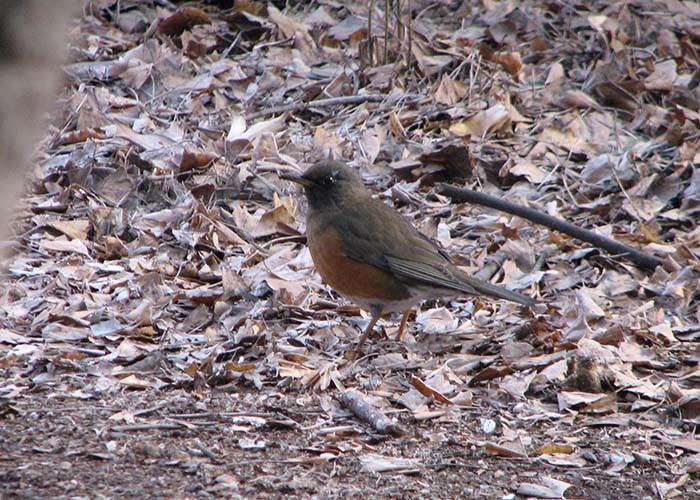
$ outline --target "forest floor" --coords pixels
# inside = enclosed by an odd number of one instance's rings
[[[202,498],[490,498],[635,499],[700,498],[700,368],[700,169],[700,6],[696,2],[637,0],[625,2],[450,1],[368,2],[322,0],[311,2],[155,2],[90,0],[71,27],[66,77],[14,222],[16,235],[0,287],[0,499]],[[540,300],[535,308],[471,297],[422,303],[403,341],[395,341],[399,318],[382,319],[358,360],[347,359],[369,317],[321,282],[305,245],[305,201],[298,187],[277,177],[330,157],[356,167],[369,188],[442,246],[465,271]],[[517,216],[450,199],[441,188],[444,183],[488,193],[588,229],[655,256],[654,266],[613,254]],[[385,434],[340,402],[351,390],[396,423]]]

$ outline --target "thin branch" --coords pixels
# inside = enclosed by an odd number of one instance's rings
[[[412,50],[413,52],[412,45],[413,41],[412,32],[412,13],[411,0],[407,0],[407,7],[408,25],[407,29],[408,39],[408,45],[407,68],[407,74],[410,74],[410,72],[412,61]]]
[[[340,396],[340,402],[347,408],[357,417],[368,424],[379,433],[386,434],[399,435],[404,433],[399,424],[390,419],[379,410],[372,405],[360,392],[353,389],[348,389]]]
[[[289,112],[300,111],[309,108],[317,108],[338,105],[349,105],[360,104],[366,102],[380,102],[384,100],[385,96],[375,95],[355,95],[351,96],[344,96],[325,99],[321,99],[309,102],[302,102],[281,106],[276,106],[256,112],[246,116],[248,121],[267,116]]]
[[[390,13],[391,5],[391,0],[385,0],[384,5],[384,37],[383,60],[383,64],[388,64],[388,57],[389,35],[389,26],[388,22]]]
[[[374,51],[374,47],[372,31],[372,17],[374,10],[374,0],[370,0],[368,12],[368,42],[367,46],[368,50],[368,59],[369,57],[368,66],[374,66],[374,60],[373,55]]]
[[[183,425],[172,423],[151,423],[147,424],[119,425],[110,427],[109,430],[115,432],[137,431],[158,430],[167,430],[182,429],[187,428]]]
[[[193,443],[194,448],[201,453],[209,458],[216,463],[222,463],[222,457],[205,446],[200,440],[196,439]]]
[[[458,202],[466,202],[478,204],[516,215],[587,242],[612,254],[620,254],[625,256],[637,266],[648,271],[652,271],[663,262],[659,258],[645,253],[639,250],[593,232],[583,229],[572,224],[530,208],[524,207],[490,195],[463,188],[459,188],[446,184],[441,184],[439,189],[441,193]]]

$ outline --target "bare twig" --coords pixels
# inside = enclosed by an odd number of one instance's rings
[[[149,424],[121,425],[109,427],[112,432],[138,431],[155,430],[178,429],[182,429],[186,426],[180,424],[172,423],[151,423]]]
[[[196,439],[193,443],[194,448],[201,453],[209,458],[216,463],[221,463],[222,457],[205,446],[200,440]]]
[[[407,70],[410,72],[412,61],[412,44],[413,40],[412,33],[412,17],[411,2],[412,1],[408,0],[407,5],[408,25],[407,29],[408,39],[408,47],[407,66]]]
[[[612,254],[619,254],[624,255],[636,265],[648,271],[652,271],[661,263],[661,259],[611,239],[581,228],[565,221],[550,216],[536,210],[518,205],[490,195],[463,188],[459,188],[443,183],[440,187],[440,192],[457,202],[466,202],[478,204],[516,215],[587,242]]]
[[[345,425],[341,426],[337,426],[320,429],[315,433],[320,436],[324,435],[333,434],[350,433],[355,431],[355,427],[351,425]]]
[[[370,66],[374,65],[373,55],[374,51],[374,47],[372,29],[372,18],[374,10],[374,0],[370,0],[368,12],[368,42],[367,46],[368,50],[368,56],[369,60],[368,63]]]
[[[368,424],[379,433],[386,434],[400,435],[404,433],[399,424],[388,418],[380,411],[376,408],[359,392],[353,389],[349,389],[344,392],[340,398],[341,403],[353,413],[357,417]]]
[[[383,60],[383,64],[388,64],[388,57],[389,35],[389,24],[388,22],[391,9],[391,0],[385,0],[384,7],[384,37]]]
[[[220,417],[240,417],[265,418],[272,418],[277,415],[270,413],[244,412],[222,412],[218,413],[208,412],[203,412],[201,413],[194,413],[172,414],[167,415],[168,418],[189,420],[192,419],[211,418]]]
[[[344,96],[332,98],[315,100],[316,101],[295,103],[287,105],[273,107],[256,112],[246,116],[248,121],[258,118],[286,112],[300,111],[309,108],[317,108],[338,105],[347,105],[360,104],[366,102],[380,102],[386,97],[378,95],[355,95],[351,96]]]
[[[134,411],[133,415],[136,416],[142,416],[147,415],[151,413],[154,413],[165,407],[169,405],[169,403],[164,401],[152,407],[140,410]]]

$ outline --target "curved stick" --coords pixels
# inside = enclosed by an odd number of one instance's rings
[[[460,188],[442,183],[439,187],[439,192],[457,202],[468,202],[485,206],[525,218],[533,222],[567,234],[573,237],[587,242],[612,254],[623,254],[637,266],[651,272],[662,262],[660,258],[645,253],[639,250],[593,232],[583,229],[572,224],[530,208],[521,206],[494,196],[464,188]]]

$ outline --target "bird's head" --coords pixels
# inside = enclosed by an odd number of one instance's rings
[[[344,199],[354,196],[368,197],[368,192],[355,170],[338,161],[325,161],[314,164],[302,174],[281,174],[280,178],[294,182],[303,186],[311,209],[322,209],[331,208],[335,205],[340,205]]]

